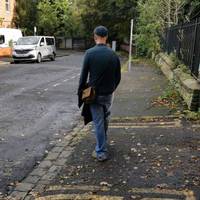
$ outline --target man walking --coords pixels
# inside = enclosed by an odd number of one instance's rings
[[[121,78],[121,68],[119,59],[117,55],[110,48],[106,46],[106,42],[108,37],[108,31],[106,27],[102,26],[97,26],[94,31],[94,38],[96,45],[92,48],[86,51],[83,64],[82,71],[80,77],[78,92],[80,94],[83,89],[84,89],[86,84],[95,88],[96,96],[95,101],[89,105],[95,130],[96,142],[96,146],[95,151],[91,154],[99,161],[104,161],[108,159],[107,140],[107,135],[108,123],[113,97],[113,93],[117,87],[120,82]],[[87,81],[89,75],[89,83]]]

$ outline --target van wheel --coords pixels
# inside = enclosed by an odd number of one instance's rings
[[[38,53],[37,58],[37,63],[41,63],[42,59],[41,55],[42,54]]]
[[[54,52],[53,54],[50,58],[51,61],[55,61],[55,58],[56,56]]]

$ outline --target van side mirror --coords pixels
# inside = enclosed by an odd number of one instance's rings
[[[44,42],[42,42],[41,41],[40,46],[44,46]]]

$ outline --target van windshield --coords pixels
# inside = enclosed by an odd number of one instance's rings
[[[36,45],[39,41],[40,37],[21,37],[23,38],[19,38],[17,42],[17,45]]]
[[[0,35],[0,44],[4,44],[5,43],[5,39],[4,35]]]

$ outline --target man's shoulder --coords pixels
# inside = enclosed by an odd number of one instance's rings
[[[97,47],[99,46],[93,46],[95,47],[92,47],[87,50],[86,49],[86,54],[89,54],[87,55],[91,54],[96,53],[100,51],[103,51],[111,54],[116,56],[116,53],[109,47],[105,46],[105,48],[101,48],[101,49]]]
[[[96,51],[96,46],[92,47],[86,50],[86,54],[88,54],[92,53]]]

